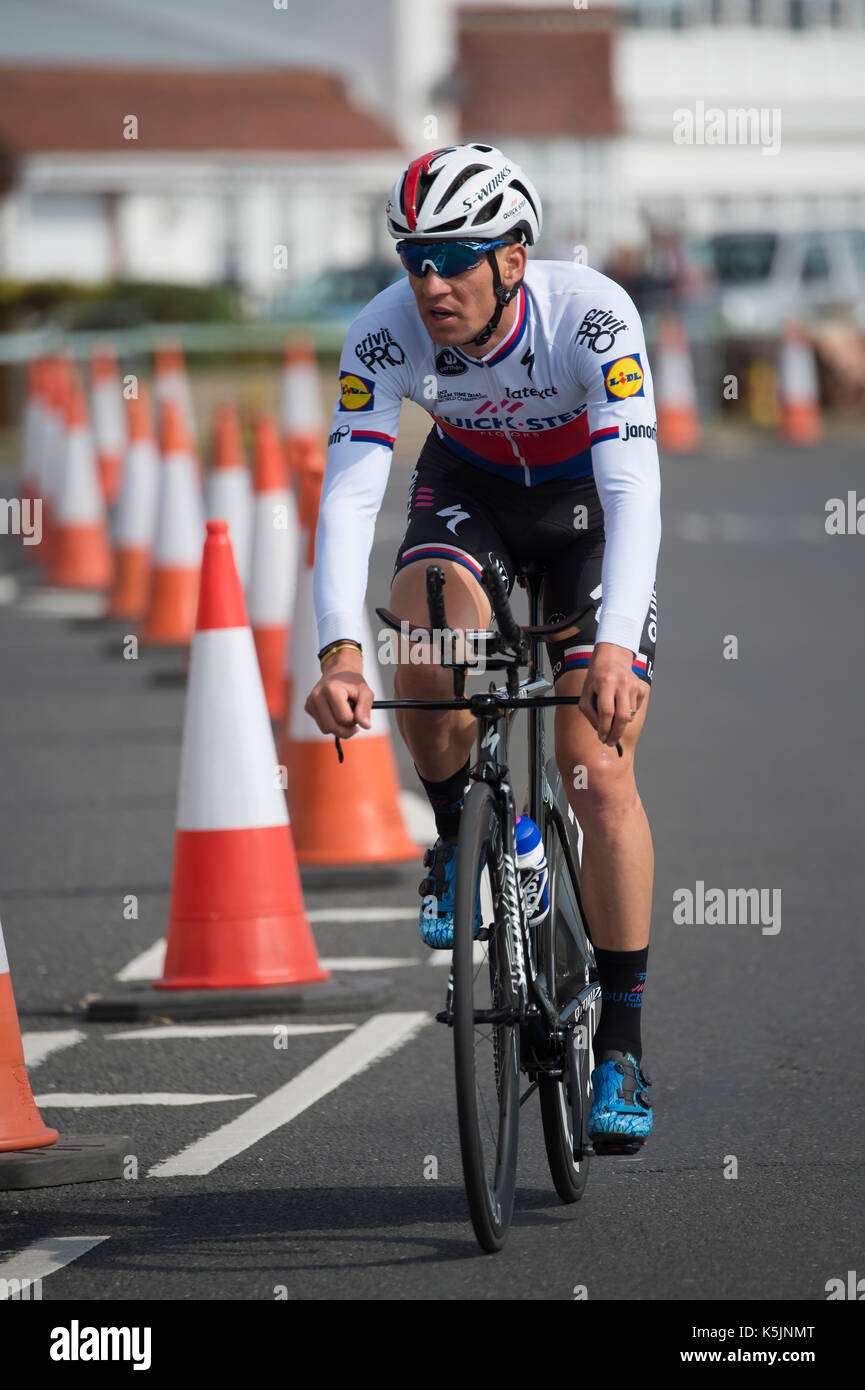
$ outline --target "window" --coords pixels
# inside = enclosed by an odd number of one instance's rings
[[[829,274],[829,263],[825,243],[816,239],[812,239],[807,244],[801,272],[803,282],[808,283],[821,279],[827,278]]]

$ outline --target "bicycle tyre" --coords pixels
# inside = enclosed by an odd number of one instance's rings
[[[517,999],[512,976],[513,948],[507,922],[501,823],[495,798],[486,783],[472,782],[461,816],[455,882],[453,960],[453,1022],[457,1111],[464,1180],[472,1224],[479,1243],[486,1253],[496,1253],[504,1245],[512,1217],[515,1189],[519,1115],[519,1028],[517,1022],[494,1024],[475,1022],[476,1009],[515,1010]],[[483,924],[489,927],[489,940],[479,944],[482,963],[474,960],[475,907],[485,866],[488,874],[488,907]]]
[[[585,982],[580,976],[582,963],[561,908],[562,877],[568,878],[568,869],[554,825],[548,820],[545,839],[548,863],[550,908],[549,921],[540,927],[539,966],[546,979],[550,996],[561,1009],[577,988]],[[562,1080],[540,1076],[538,1088],[543,1132],[549,1168],[556,1192],[564,1203],[571,1204],[582,1198],[589,1175],[589,1157],[585,1153],[578,1162],[574,1157],[574,1125],[569,1076]],[[590,1092],[591,1054],[587,1046],[581,1062],[580,1075],[583,1135]],[[587,1042],[591,1035],[595,1017],[591,1012],[587,1025]]]

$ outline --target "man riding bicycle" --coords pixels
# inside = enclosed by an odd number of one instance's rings
[[[364,680],[360,632],[375,521],[384,493],[404,397],[426,407],[434,422],[409,485],[407,526],[396,559],[388,607],[413,626],[428,627],[425,574],[431,562],[445,571],[449,625],[455,630],[487,628],[492,610],[479,578],[484,565],[495,564],[511,589],[518,566],[533,559],[545,565],[544,618],[549,623],[600,599],[602,603],[576,637],[550,643],[556,694],[583,696],[579,704],[555,709],[555,755],[571,805],[583,831],[582,893],[594,945],[604,1006],[594,1042],[593,1104],[587,1127],[598,1151],[622,1137],[646,1139],[653,1121],[641,1061],[640,1019],[647,960],[653,873],[653,842],[634,778],[634,752],[645,720],[653,671],[657,618],[654,583],[660,537],[660,485],[652,384],[640,318],[631,299],[617,283],[581,263],[529,261],[526,248],[538,242],[543,218],[537,191],[519,167],[491,145],[472,143],[440,149],[414,160],[396,182],[386,207],[387,226],[409,275],[373,298],[351,326],[340,360],[340,399],[335,408],[315,544],[315,595],[322,675],[305,704],[321,730],[344,739],[369,726],[373,692]],[[456,839],[477,722],[469,711],[399,710],[396,720],[435,815],[438,838],[424,858],[430,873],[420,889],[436,901],[421,911],[421,936],[433,948],[451,948]],[[398,665],[394,683],[396,698],[447,699],[453,694],[451,671],[430,663]]]

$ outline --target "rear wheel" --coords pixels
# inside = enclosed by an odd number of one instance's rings
[[[519,1109],[519,1031],[516,1023],[518,1002],[512,976],[513,949],[507,920],[501,825],[494,795],[486,784],[473,781],[461,815],[455,883],[453,967],[453,1020],[457,1106],[464,1177],[472,1223],[479,1243],[490,1254],[502,1249],[511,1220],[515,1188]],[[475,913],[479,897],[485,939],[474,941]]]

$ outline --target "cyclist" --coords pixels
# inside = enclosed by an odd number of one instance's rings
[[[376,517],[385,491],[402,401],[406,397],[427,408],[434,422],[409,485],[406,529],[396,557],[389,607],[413,626],[428,627],[424,572],[431,562],[445,571],[448,622],[455,629],[488,627],[491,607],[478,579],[485,564],[496,564],[511,590],[519,562],[545,562],[544,619],[550,622],[601,598],[596,621],[549,648],[557,694],[582,694],[580,705],[555,709],[555,756],[583,835],[582,888],[596,953],[604,1006],[594,1042],[594,1101],[588,1125],[597,1149],[649,1136],[653,1114],[641,1065],[641,1003],[646,976],[653,873],[652,838],[634,778],[634,752],[645,720],[653,671],[657,617],[653,586],[660,538],[659,473],[651,376],[639,314],[621,286],[583,263],[528,261],[527,251],[539,238],[543,218],[538,194],[523,171],[494,146],[472,143],[443,148],[415,159],[397,180],[386,206],[387,226],[409,276],[374,297],[353,323],[344,345],[315,545],[314,585],[322,675],[305,704],[321,730],[344,739],[369,726],[373,693],[362,677],[361,618]],[[423,859],[430,872],[420,890],[436,902],[421,909],[421,936],[433,948],[451,947],[456,838],[476,725],[469,711],[397,711],[397,722],[434,812],[438,837]],[[450,698],[452,675],[439,664],[399,664],[393,682],[397,698]]]

